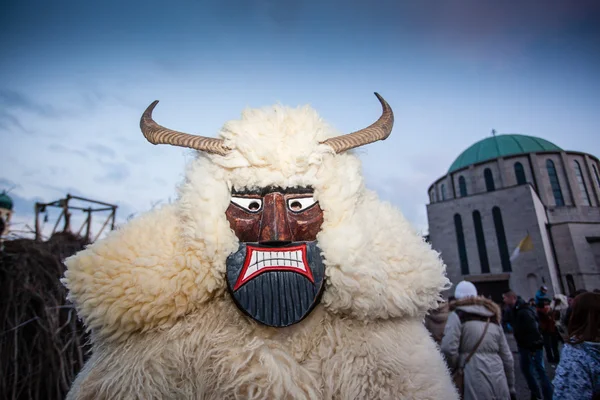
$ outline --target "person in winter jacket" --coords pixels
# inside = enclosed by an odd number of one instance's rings
[[[595,400],[600,399],[600,294],[594,293],[584,293],[574,299],[572,307],[572,315],[568,328],[570,339],[564,346],[561,360],[557,368],[554,380],[554,398],[562,400]]]
[[[501,311],[498,305],[486,298],[478,295],[475,287],[471,282],[463,281],[458,284],[455,291],[456,301],[450,306],[455,308],[448,318],[441,345],[441,349],[451,370],[460,367],[464,367],[464,400],[470,400],[505,399],[516,398],[514,382],[514,365],[513,358],[501,325]],[[468,363],[464,365],[465,360],[474,349],[485,331],[485,335]],[[490,321],[486,332],[485,328],[488,320]]]
[[[425,316],[424,323],[425,326],[436,343],[440,344],[442,340],[445,327],[448,317],[450,311],[449,308],[449,301],[440,303],[438,308],[429,311],[429,313]]]
[[[545,299],[546,300],[550,301],[550,300],[547,295],[548,290],[547,286],[541,286],[539,290],[536,292],[535,297],[535,306],[539,307],[543,307]]]
[[[534,308],[530,307],[522,298],[511,291],[503,295],[504,303],[512,307],[513,313],[513,321],[514,337],[517,343],[519,355],[520,366],[533,397],[539,399],[542,393],[544,400],[548,400],[552,399],[552,385],[546,373],[543,357],[543,339],[539,329],[538,319]]]
[[[536,309],[539,321],[540,330],[542,334],[544,342],[544,346],[546,353],[547,361],[552,364],[556,364],[560,361],[559,348],[559,337],[555,321],[555,315],[550,304],[551,302],[548,298],[543,301],[543,306],[538,305]]]

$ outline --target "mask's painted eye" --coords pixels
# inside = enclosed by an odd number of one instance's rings
[[[299,212],[303,211],[307,209],[316,203],[316,200],[312,197],[308,197],[304,198],[295,198],[289,199],[287,203],[290,210],[294,212]]]
[[[231,202],[239,206],[249,212],[255,213],[261,210],[262,206],[262,199],[257,198],[237,197],[232,197]]]

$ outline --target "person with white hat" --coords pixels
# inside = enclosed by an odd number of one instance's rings
[[[491,300],[479,295],[473,282],[462,281],[455,287],[455,294],[454,311],[449,315],[441,345],[441,349],[455,378],[455,382],[464,400],[489,399],[495,398],[500,399],[516,399],[513,357],[502,328],[500,307]]]
[[[455,298],[458,300],[469,297],[476,297],[478,294],[477,290],[475,286],[472,282],[466,281],[462,281],[457,284],[455,291]]]

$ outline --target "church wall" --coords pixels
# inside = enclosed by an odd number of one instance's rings
[[[434,203],[437,202],[436,192],[435,190],[435,186],[431,188],[430,188],[428,193],[429,197],[429,201],[430,203]]]
[[[547,206],[555,201],[552,193],[552,189],[548,178],[548,174],[545,165],[545,161],[547,154],[543,153],[532,153],[528,156],[530,159],[532,177],[535,177],[535,188],[538,196],[542,203]],[[541,164],[543,168],[539,168]]]
[[[449,176],[445,176],[445,177],[437,182],[435,186],[436,197],[438,202],[446,201],[453,199],[452,186],[451,180]],[[445,200],[443,194],[443,189],[445,186]]]
[[[537,168],[539,169],[541,177],[540,190],[544,192],[547,200],[546,206],[551,207],[555,207],[556,205],[551,185],[549,179],[548,171],[546,165],[548,159],[552,160],[554,163],[561,189],[565,205],[569,206],[573,206],[573,195],[570,189],[569,181],[567,179],[567,175],[565,172],[565,166],[560,153],[551,153],[549,154],[538,154],[536,158],[537,162]]]
[[[542,249],[544,253],[547,266],[547,272],[550,278],[550,281],[553,293],[565,293],[564,289],[566,286],[562,285],[560,275],[554,254],[555,250],[553,246],[553,239],[550,232],[547,213],[545,207],[538,196],[534,193],[532,188],[532,197],[539,226],[539,230],[541,241]]]
[[[475,190],[474,193],[486,193],[487,191],[484,176],[484,172],[488,167],[491,171],[494,178],[495,189],[497,190],[502,188],[502,183],[500,179],[500,172],[497,160],[493,160],[491,161],[480,164],[473,167],[472,172],[471,178],[472,182],[471,183]]]
[[[586,154],[585,156],[586,166],[590,174],[591,186],[590,190],[594,193],[594,197],[600,206],[600,180],[599,182],[600,175],[600,165],[597,160],[593,158]],[[595,172],[596,170],[599,175],[597,179]],[[594,167],[595,167],[595,171],[594,172]]]
[[[522,156],[508,157],[504,158],[503,163],[503,169],[504,183],[506,187],[515,186],[517,185],[517,180],[515,172],[514,165],[519,161],[523,166],[524,171],[527,183],[534,185],[534,180],[532,174],[529,158],[525,155],[526,156]]]
[[[527,277],[532,274],[537,284],[550,283],[550,276],[548,272],[546,255],[542,242],[540,225],[538,221],[532,196],[536,195],[529,184],[511,188],[468,197],[443,203],[431,204],[427,207],[429,222],[430,238],[433,248],[440,252],[443,260],[447,265],[447,275],[454,285],[466,277],[461,274],[461,269],[454,223],[454,216],[457,212],[461,215],[469,265],[469,279],[487,278],[495,274],[503,274],[495,228],[492,215],[492,208],[496,206],[500,207],[510,254],[529,230],[534,244],[534,251],[524,253],[517,259],[512,267],[513,271],[510,276],[510,287],[518,293],[528,297],[530,289]],[[490,274],[482,274],[472,214],[474,210],[480,210],[490,268]],[[454,287],[447,294],[453,293]]]
[[[558,224],[571,222],[588,223],[600,223],[600,208],[596,207],[556,207],[548,209],[548,216],[550,224]]]
[[[456,172],[452,174],[452,178],[455,186],[456,192],[456,198],[461,198],[459,180],[462,175],[465,179],[467,192],[467,196],[474,194],[472,182],[472,168],[468,168]]]
[[[600,238],[600,223],[562,223],[551,227],[556,248],[557,256],[563,279],[566,279],[566,275],[572,275],[577,289],[588,289],[586,290],[600,289],[600,266],[597,259],[597,247],[594,243],[590,243],[586,238]]]
[[[492,171],[496,191],[504,187],[501,177],[500,168],[496,159],[491,161],[480,164],[454,172],[451,177],[454,183],[456,192],[456,198],[460,198],[459,179],[460,176],[464,176],[466,183],[468,196],[479,194],[487,192],[484,176],[484,172],[487,167]],[[437,181],[435,185],[440,192],[441,183],[445,183],[448,188],[451,183],[445,176],[442,180]]]
[[[597,207],[598,205],[593,186],[594,184],[591,171],[587,163],[586,157],[580,154],[567,153],[567,157],[569,164],[569,169],[571,173],[571,178],[573,185],[574,196],[577,204],[583,206],[587,206],[584,201],[584,194],[581,190],[578,183],[577,178],[574,161],[578,162],[582,171],[582,176],[586,186],[591,205]]]

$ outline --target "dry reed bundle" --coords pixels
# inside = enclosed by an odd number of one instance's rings
[[[44,243],[28,239],[18,239],[4,242],[4,249],[0,254],[0,399],[63,399],[76,375],[82,367],[87,357],[88,350],[85,331],[72,305],[66,302],[66,290],[59,281],[65,270],[62,260],[82,249],[86,243],[80,238],[68,233],[57,233]]]

